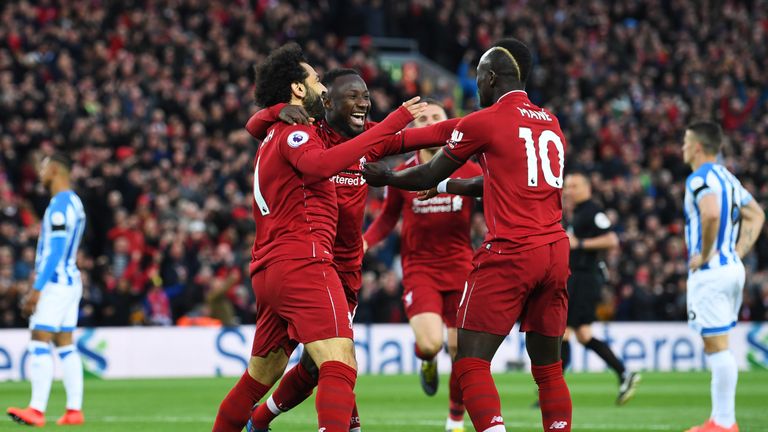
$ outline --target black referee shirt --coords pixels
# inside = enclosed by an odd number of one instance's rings
[[[584,240],[596,237],[611,231],[611,224],[610,220],[601,207],[595,202],[591,200],[587,200],[577,205],[574,209],[572,219],[567,229],[579,239]],[[601,251],[597,250],[584,250],[579,248],[570,250],[570,267],[572,271],[598,271],[598,263],[601,258]]]

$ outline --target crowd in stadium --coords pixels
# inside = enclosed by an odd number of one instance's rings
[[[715,10],[710,2],[601,1],[577,2],[476,1],[245,1],[232,2],[188,0],[107,2],[39,0],[0,4],[0,327],[26,326],[17,304],[31,282],[39,220],[48,198],[37,181],[36,162],[55,149],[66,151],[75,161],[73,175],[90,221],[79,260],[85,285],[79,325],[166,325],[212,317],[226,325],[254,322],[253,297],[247,272],[253,236],[251,212],[253,155],[257,144],[242,127],[254,111],[252,67],[272,49],[289,40],[298,40],[321,73],[340,66],[358,68],[372,92],[372,120],[379,120],[410,95],[437,96],[456,116],[476,108],[472,74],[478,57],[493,40],[509,34],[526,42],[534,51],[536,67],[527,89],[532,100],[557,114],[569,143],[567,166],[589,171],[596,196],[609,210],[622,245],[607,256],[608,281],[599,317],[620,320],[681,320],[685,318],[686,254],[682,231],[684,179],[687,173],[680,151],[685,124],[694,119],[718,119],[728,135],[725,163],[760,203],[768,201],[768,75],[768,3],[726,1]],[[357,322],[403,322],[397,234],[367,254]],[[372,39],[363,38],[360,49],[349,50],[344,37],[353,35],[410,37],[416,39],[423,54],[460,77],[460,93],[419,79],[394,81],[380,69]],[[749,259],[742,320],[768,319],[768,236],[765,231]],[[369,197],[369,221],[381,207],[381,190]],[[473,238],[480,242],[486,225],[478,212],[473,223]]]

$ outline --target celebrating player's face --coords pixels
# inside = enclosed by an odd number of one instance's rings
[[[305,81],[306,93],[302,101],[304,108],[311,117],[318,118],[324,117],[325,111],[322,100],[327,90],[321,82],[318,74],[311,66],[303,62],[302,65],[307,72],[308,76]]]
[[[335,129],[339,130],[349,137],[357,136],[364,131],[365,120],[370,110],[371,105],[369,91],[363,79],[357,75],[352,74],[338,77],[330,86],[326,107],[328,111],[328,121]]]

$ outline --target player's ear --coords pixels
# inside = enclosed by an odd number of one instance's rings
[[[492,70],[489,70],[488,75],[489,88],[490,87],[494,87],[496,82],[497,77],[496,73]]]
[[[321,98],[324,106],[327,110],[331,110],[333,106],[330,95],[327,92],[323,94],[322,93]]]
[[[293,82],[291,85],[291,89],[294,96],[299,99],[303,99],[306,95],[306,87],[304,83],[298,82]]]

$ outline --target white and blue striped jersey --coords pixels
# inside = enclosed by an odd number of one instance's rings
[[[741,185],[740,181],[723,166],[716,163],[705,163],[695,171],[687,178],[684,202],[685,222],[685,235],[689,256],[693,256],[701,253],[702,245],[701,212],[700,214],[699,203],[704,196],[712,194],[716,197],[720,211],[720,223],[714,248],[716,252],[710,260],[702,265],[703,270],[739,263],[740,259],[734,249],[739,235],[741,215],[740,209],[753,199],[750,193]]]
[[[77,252],[85,227],[86,218],[83,206],[79,197],[71,189],[57,193],[51,200],[45,212],[38,241],[35,265],[36,278],[34,284],[35,289],[42,290],[47,282],[65,285],[80,284],[80,272],[76,265]]]

